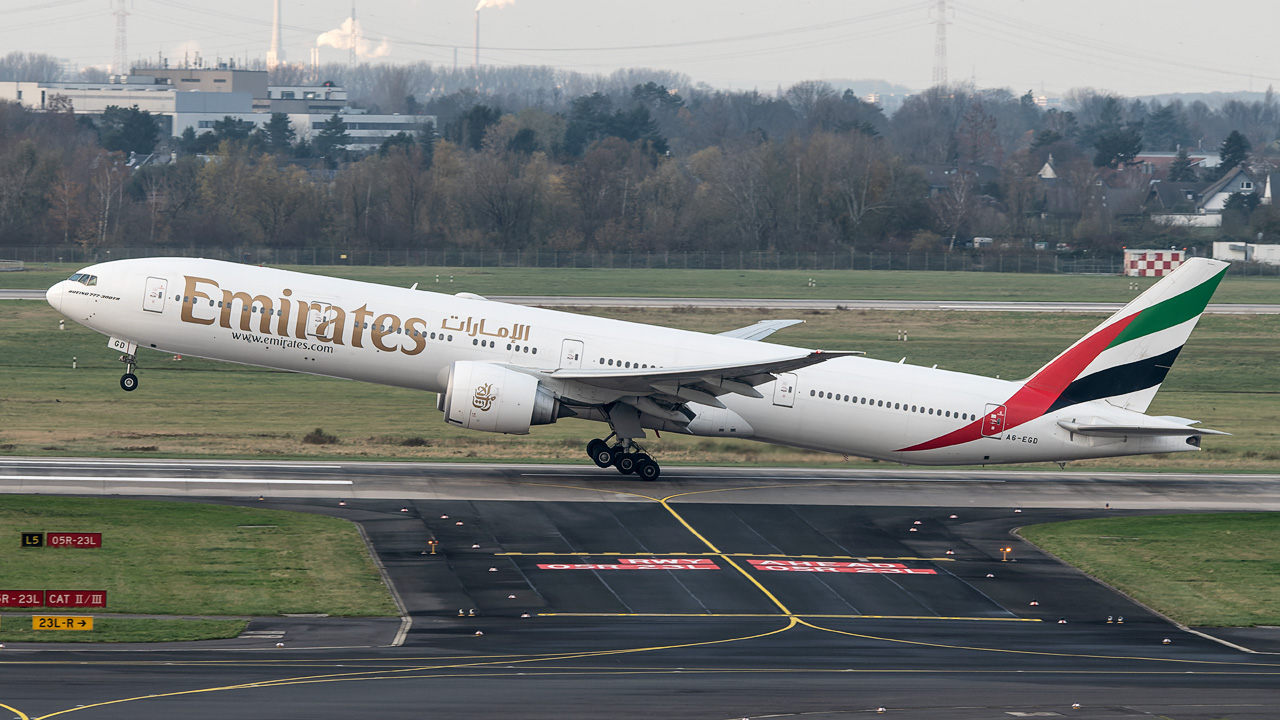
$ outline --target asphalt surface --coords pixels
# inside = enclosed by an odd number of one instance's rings
[[[824,310],[935,310],[1001,312],[1111,313],[1121,309],[1121,303],[960,301],[789,299],[689,298],[571,296],[496,296],[488,296],[491,300],[521,305],[544,307],[636,307],[659,308],[686,307],[704,308]],[[1280,304],[1251,303],[1217,303],[1208,305],[1205,312],[1211,314],[1280,314]],[[45,290],[0,289],[0,299],[45,300]]]
[[[1179,510],[1278,509],[1280,476],[1225,476],[893,471],[876,473],[670,468],[658,483],[629,482],[593,467],[406,464],[0,460],[0,491],[159,496],[186,501],[260,505],[347,517],[362,527],[410,619],[356,622],[333,618],[257,618],[243,637],[216,644],[58,648],[11,645],[0,652],[0,704],[16,717],[151,718],[618,718],[865,717],[883,706],[889,716],[920,719],[1038,717],[1280,718],[1280,658],[1267,631],[1237,632],[1222,642],[1170,622],[1037,551],[1010,533],[1019,526],[1072,518]]]

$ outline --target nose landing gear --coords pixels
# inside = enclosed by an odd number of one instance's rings
[[[609,445],[608,441],[616,436],[611,434],[608,439],[594,439],[587,444],[587,453],[597,466],[603,468],[611,466],[616,467],[619,472],[625,475],[634,474],[646,481],[653,481],[658,479],[661,473],[660,465],[649,456],[639,444],[629,439],[621,439],[614,445]]]

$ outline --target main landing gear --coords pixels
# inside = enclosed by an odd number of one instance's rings
[[[629,439],[623,439],[611,446],[607,441],[616,437],[611,434],[608,439],[592,439],[587,446],[587,452],[596,465],[602,468],[613,466],[624,475],[634,474],[646,481],[658,480],[661,472],[660,467],[643,449],[640,445]]]
[[[139,381],[135,373],[137,368],[136,359],[136,355],[130,354],[120,356],[119,361],[126,363],[126,369],[120,380],[120,385],[123,390],[129,392],[134,390],[138,387]]]

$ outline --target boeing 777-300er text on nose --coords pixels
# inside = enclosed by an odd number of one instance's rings
[[[1205,259],[1189,260],[1026,379],[1011,381],[865,358],[856,352],[824,352],[758,341],[795,320],[770,321],[715,335],[494,302],[473,294],[448,295],[204,259],[154,258],[114,261],[87,267],[49,289],[46,299],[59,313],[106,336],[127,366],[120,387],[135,391],[138,348],[436,392],[446,422],[473,430],[517,434],[568,416],[608,423],[611,433],[586,445],[595,464],[653,480],[661,469],[637,442],[648,429],[712,437],[733,437],[896,462],[929,465],[1020,463],[1198,450],[1202,436],[1221,432],[1195,427],[1192,419],[1144,414],[1225,273],[1226,263]]]

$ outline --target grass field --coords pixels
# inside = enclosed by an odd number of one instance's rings
[[[141,390],[125,395],[117,385],[122,368],[103,337],[72,322],[59,332],[57,314],[42,301],[0,302],[0,437],[0,454],[124,456],[554,461],[585,462],[585,441],[604,434],[602,425],[573,420],[536,428],[528,438],[491,435],[447,427],[435,410],[433,394],[260,369],[148,352],[141,354]],[[598,314],[683,328],[718,332],[773,317],[802,317],[807,323],[775,334],[770,340],[807,347],[862,350],[876,358],[961,371],[1015,378],[1028,375],[1098,323],[1102,317],[1063,314],[824,311],[802,313],[738,310],[692,312],[677,310],[609,310]],[[1205,316],[1174,368],[1150,412],[1194,418],[1235,435],[1206,439],[1204,452],[1074,463],[1071,467],[1222,471],[1275,471],[1280,451],[1280,316]],[[870,462],[749,442],[665,435],[649,444],[665,463],[733,463],[871,466]],[[317,426],[341,438],[338,445],[304,445],[302,437]],[[907,330],[910,342],[896,342],[897,330]]]
[[[104,498],[6,496],[0,507],[0,538],[12,538],[14,542],[0,544],[0,565],[6,589],[57,589],[106,590],[108,613],[201,616],[279,615],[285,613],[323,613],[347,616],[380,616],[397,614],[393,603],[354,525],[343,520],[308,514],[256,508]],[[104,546],[99,549],[20,548],[17,539],[21,531],[102,532]],[[106,618],[103,631],[43,633],[61,640],[92,639],[102,641],[113,627],[132,639],[145,630],[145,624],[132,619]],[[236,625],[223,622],[192,627],[172,619],[156,631],[167,638],[178,632],[234,633]],[[32,639],[30,623],[7,617],[0,624],[0,639]],[[87,614],[52,610],[42,614]]]
[[[1259,625],[1280,625],[1280,513],[1235,513],[1093,519],[1026,527],[1019,534],[1067,562],[1129,594],[1145,604],[1186,625],[1245,627]]]
[[[1125,302],[1150,286],[1156,280],[1106,276],[1051,275],[963,272],[887,271],[778,271],[477,268],[300,266],[286,269],[400,286],[420,283],[421,289],[450,293],[466,291],[486,295],[625,296],[660,297],[716,297],[917,300],[1066,301]],[[1280,303],[1280,277],[1229,277],[1214,295],[1214,302]],[[0,273],[0,288],[47,288],[80,268],[64,264],[56,268]]]

